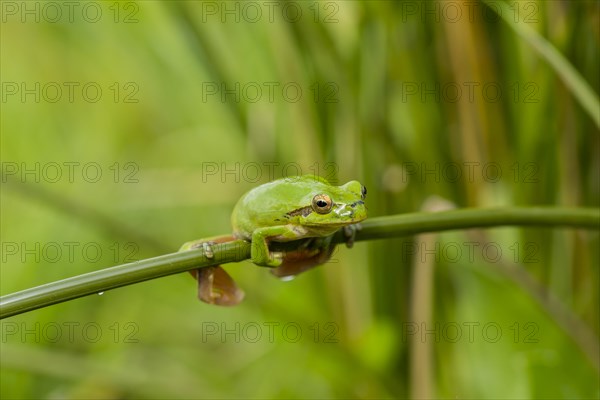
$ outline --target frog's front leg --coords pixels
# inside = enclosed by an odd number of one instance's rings
[[[268,247],[271,240],[284,241],[288,241],[293,240],[301,236],[305,232],[300,232],[303,228],[297,226],[282,225],[278,226],[271,226],[257,229],[252,233],[251,250],[251,256],[252,262],[259,266],[276,267],[282,264],[283,256],[283,252],[271,252]]]

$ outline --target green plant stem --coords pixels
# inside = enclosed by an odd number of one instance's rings
[[[105,269],[65,279],[0,297],[0,319],[16,315],[73,299],[144,281],[218,264],[243,261],[250,258],[250,244],[242,239],[231,242],[213,245],[214,258],[207,258],[202,249],[173,253]],[[414,213],[372,218],[362,223],[362,229],[358,231],[355,240],[359,241],[449,230],[513,225],[530,226],[565,226],[588,229],[600,229],[600,209],[588,208],[521,207],[499,209],[464,209],[430,213]],[[334,243],[344,243],[344,236],[339,231],[333,239]]]

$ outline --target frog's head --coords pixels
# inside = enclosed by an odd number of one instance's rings
[[[366,188],[357,181],[351,181],[341,186],[333,186],[325,184],[315,188],[318,193],[313,193],[310,201],[310,205],[300,216],[300,224],[306,226],[317,228],[322,228],[327,231],[351,224],[357,223],[363,220],[367,217],[366,208],[364,202],[367,192]]]

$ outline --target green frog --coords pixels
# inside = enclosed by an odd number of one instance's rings
[[[242,196],[235,206],[231,218],[233,233],[229,235],[187,242],[181,247],[180,252],[204,246],[205,252],[210,259],[212,252],[211,245],[239,239],[251,241],[251,260],[254,264],[271,268],[274,275],[281,278],[288,278],[327,261],[331,256],[335,248],[331,243],[332,235],[340,229],[344,229],[347,247],[351,247],[358,224],[367,217],[365,202],[367,189],[357,181],[352,181],[340,186],[331,185],[326,179],[312,175],[283,178],[258,186]],[[198,299],[211,304],[224,305],[236,305],[243,299],[244,294],[221,266],[213,266],[191,271],[198,282]],[[298,242],[292,251],[277,250],[277,244],[291,241]]]

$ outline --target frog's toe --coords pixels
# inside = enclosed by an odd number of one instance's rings
[[[276,267],[280,266],[282,263],[284,257],[284,253],[282,252],[271,252],[270,255],[269,266]]]
[[[204,252],[205,257],[209,259],[215,258],[214,257],[214,255],[213,246],[217,243],[213,241],[205,241],[203,242],[198,242],[194,243],[190,246],[190,250],[202,248]]]
[[[284,254],[281,252],[269,252],[268,257],[252,257],[252,262],[257,265],[260,266],[274,268],[280,266],[283,261]]]
[[[362,227],[360,223],[349,225],[343,227],[343,232],[344,234],[346,247],[350,248],[353,247],[356,235],[356,232],[362,229]]]

